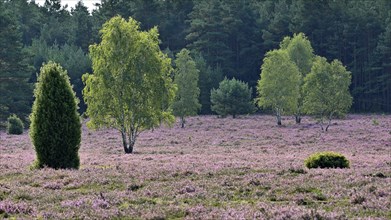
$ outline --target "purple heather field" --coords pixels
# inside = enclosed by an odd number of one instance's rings
[[[124,155],[118,131],[106,129],[91,132],[84,125],[80,152],[81,166],[79,170],[28,169],[35,159],[35,153],[27,132],[22,135],[8,135],[2,130],[0,135],[0,218],[29,219],[250,219],[391,219],[391,115],[348,115],[346,119],[334,120],[328,132],[322,132],[313,119],[305,117],[300,125],[295,125],[293,117],[285,117],[281,127],[276,126],[273,116],[256,115],[222,119],[215,116],[188,117],[186,128],[182,130],[177,122],[172,128],[164,127],[142,133],[137,141],[134,154]],[[343,154],[351,161],[351,169],[306,169],[303,162],[310,154],[321,151],[335,151]]]

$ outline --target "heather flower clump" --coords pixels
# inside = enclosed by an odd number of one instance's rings
[[[34,213],[34,209],[33,211],[32,207],[25,203],[16,203],[9,201],[0,201],[0,218],[2,214],[5,217],[9,216],[7,215],[18,214],[27,215],[31,215]]]
[[[373,116],[349,115],[344,119],[337,119],[329,132],[321,132],[314,118],[304,117],[299,125],[293,117],[282,117],[282,121],[290,126],[276,126],[272,116],[245,116],[235,119],[212,116],[187,117],[186,130],[177,125],[173,127],[162,127],[140,134],[136,151],[131,155],[123,154],[121,138],[114,129],[102,129],[90,132],[83,123],[80,150],[80,170],[46,168],[30,171],[29,166],[35,159],[34,148],[27,134],[12,135],[0,130],[0,218],[21,219],[126,219],[130,217],[138,219],[334,219],[389,219],[391,200],[389,185],[391,174],[389,150],[391,146],[388,132],[391,125],[391,117],[378,115],[379,125],[373,126],[371,120]],[[344,155],[352,169],[307,169],[303,163],[313,152],[337,152]],[[363,126],[372,128],[363,130]]]

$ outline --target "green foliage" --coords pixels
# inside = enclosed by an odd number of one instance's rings
[[[14,0],[10,1],[7,1],[9,8],[17,19],[18,24],[19,28],[22,33],[22,41],[25,46],[31,44],[31,40],[39,36],[41,27],[44,22],[45,22],[45,18],[40,7],[36,4],[30,1],[24,0]]]
[[[212,113],[211,108],[211,102],[210,100],[211,90],[215,88],[218,88],[219,84],[223,79],[223,74],[221,68],[218,66],[214,68],[211,68],[213,67],[207,65],[205,60],[201,54],[199,53],[193,53],[191,54],[195,54],[194,59],[195,63],[196,61],[196,66],[199,71],[199,82],[198,84],[200,91],[199,101],[201,105],[201,114],[210,114]]]
[[[299,94],[299,88],[301,77],[300,73],[297,67],[290,59],[286,51],[282,50],[274,50],[267,53],[261,68],[261,78],[258,82],[257,90],[259,95],[258,102],[258,106],[265,108],[272,108],[276,115],[277,119],[277,124],[281,126],[281,115],[284,113],[290,113],[296,110]]]
[[[259,55],[260,35],[256,25],[255,12],[250,1],[238,1],[202,0],[200,1],[194,1],[194,6],[189,15],[189,26],[187,33],[186,39],[189,43],[188,48],[202,53],[208,65],[212,67],[220,66],[225,76],[231,78],[233,77],[243,79],[247,79],[252,78],[252,82],[257,75],[255,71],[258,67]]]
[[[372,108],[377,108],[376,111],[386,111],[385,109],[391,109],[391,43],[391,10],[389,10],[388,17],[385,21],[385,31],[380,35],[378,43],[374,53],[375,56],[374,59],[375,60],[371,69],[371,76],[369,82],[366,84],[368,88],[364,91],[372,96],[370,97]]]
[[[349,160],[346,159],[346,157],[339,153],[333,152],[321,152],[310,155],[305,161],[305,166],[308,168],[349,168]]]
[[[31,108],[30,103],[32,100],[31,96],[32,88],[28,82],[31,72],[27,62],[27,54],[23,48],[22,39],[22,32],[19,27],[16,15],[13,13],[12,8],[7,1],[0,1],[0,79],[0,121],[4,123],[10,114],[16,114],[20,116],[23,121],[29,113]]]
[[[226,78],[219,84],[219,89],[211,89],[211,96],[212,110],[221,116],[232,115],[235,119],[236,115],[253,113],[255,111],[255,107],[252,101],[252,89],[248,85],[248,84],[234,78],[231,81]]]
[[[292,18],[291,17],[292,11],[288,2],[280,0],[278,1],[272,1],[268,0],[266,1],[258,1],[255,5],[258,9],[259,13],[259,17],[260,29],[262,32],[262,40],[263,38],[262,47],[267,51],[277,47],[279,43],[284,36],[290,35],[290,31],[289,29]]]
[[[185,116],[196,115],[201,106],[198,99],[199,98],[200,90],[198,87],[199,71],[196,67],[196,64],[190,56],[190,52],[186,49],[182,49],[177,55],[175,62],[176,66],[175,73],[175,79],[174,81],[178,88],[173,106],[173,113],[181,118],[181,124],[184,128],[185,120]]]
[[[355,112],[391,112],[391,43],[391,4],[389,0],[367,1],[335,1],[329,0],[319,1],[297,0],[293,1],[281,0],[242,1],[202,0],[197,1],[191,0],[157,0],[101,1],[100,6],[90,14],[81,1],[72,9],[61,7],[67,2],[56,0],[49,0],[43,7],[30,0],[3,0],[0,4],[0,53],[1,60],[0,69],[0,123],[4,123],[9,115],[14,113],[20,116],[23,121],[30,112],[32,100],[32,89],[31,82],[35,82],[37,73],[43,62],[54,59],[38,55],[54,46],[61,49],[64,45],[75,46],[86,53],[90,44],[100,43],[99,31],[104,23],[114,16],[132,17],[142,22],[141,31],[155,26],[159,27],[161,48],[169,48],[175,53],[185,47],[192,49],[192,53],[202,53],[206,62],[205,72],[197,66],[200,71],[199,81],[201,110],[201,114],[210,114],[210,90],[217,87],[223,73],[229,78],[234,77],[248,83],[250,87],[256,86],[259,76],[260,59],[270,50],[277,48],[284,36],[291,36],[287,42],[298,40],[291,49],[300,53],[293,52],[299,60],[306,62],[308,53],[306,40],[310,40],[314,51],[330,60],[339,59],[352,73],[352,83],[350,90],[354,100],[351,110]],[[80,80],[80,74],[92,71],[88,70],[73,72],[66,64],[56,60],[69,72],[77,97],[81,97],[82,84]],[[34,58],[29,60],[23,48],[29,48],[36,38],[43,42],[29,53]],[[79,57],[71,68],[83,69],[86,56],[74,55]],[[300,115],[303,94],[301,94],[295,116]],[[301,73],[308,67],[307,63],[302,66],[296,62]],[[81,103],[79,111],[83,112],[85,106]],[[298,34],[292,37],[292,33],[306,33],[307,38],[302,34]],[[35,66],[35,70],[30,70],[29,66]]]
[[[65,7],[61,7],[61,0],[47,0],[42,8],[43,16],[46,18],[44,24],[41,24],[40,36],[35,37],[45,41],[48,45],[52,45],[56,43],[60,45],[64,45],[65,43],[72,44],[74,43],[76,37],[82,37],[84,36],[74,36],[78,32],[75,29],[75,24],[72,22],[72,18],[69,11]],[[87,32],[83,34],[88,34]]]
[[[311,70],[312,65],[314,57],[313,50],[311,43],[308,39],[303,33],[298,33],[300,34],[295,34],[294,33],[293,38],[287,37],[284,38],[280,45],[281,49],[283,49],[287,51],[290,59],[296,64],[302,76],[305,77]]]
[[[89,13],[88,8],[84,5],[82,1],[79,1],[75,6],[75,8],[71,10],[72,18],[72,22],[74,26],[75,39],[74,42],[78,47],[82,48],[84,52],[88,52],[88,47],[92,42],[92,17]]]
[[[289,56],[290,60],[294,62],[296,66],[297,66],[301,76],[300,79],[300,95],[299,95],[296,109],[294,111],[296,118],[296,123],[301,123],[301,117],[303,105],[303,100],[304,96],[302,88],[304,82],[303,81],[304,78],[311,70],[312,65],[314,57],[313,49],[310,42],[307,38],[302,32],[298,34],[294,34],[293,38],[285,37],[280,44],[281,49],[286,50]]]
[[[327,130],[333,117],[338,116],[342,116],[347,113],[352,104],[352,98],[349,91],[349,87],[351,82],[351,73],[344,67],[340,61],[334,60],[330,65],[324,57],[317,57],[315,60],[310,73],[305,77],[303,89],[305,95],[304,98],[304,109],[306,113],[314,115],[320,119],[321,126],[323,130],[323,119],[326,118],[329,122],[326,128]]]
[[[190,27],[188,30],[189,34],[185,37],[190,43],[188,47],[203,54],[208,64],[212,66],[221,65],[227,60],[227,56],[230,52],[229,45],[227,45],[227,35],[224,29],[223,20],[225,11],[222,3],[218,0],[212,0],[210,1],[198,1],[194,6],[192,11],[189,15],[190,19]],[[226,71],[228,68],[224,68]]]
[[[159,126],[163,122],[171,123],[175,119],[169,108],[175,96],[175,87],[170,76],[172,72],[171,60],[160,51],[157,27],[147,31],[140,31],[139,23],[130,17],[128,21],[117,15],[104,24],[101,33],[102,38],[101,43],[90,46],[90,55],[92,60],[93,74],[84,74],[83,79],[85,86],[83,91],[84,99],[87,105],[87,114],[91,119],[87,124],[90,128],[107,127],[115,128],[121,132],[125,153],[132,153],[137,136],[144,130]]]
[[[42,67],[40,73],[34,92],[35,100],[33,106],[33,110],[30,117],[31,121],[30,132],[30,136],[36,152],[36,157],[35,167],[40,168],[46,166],[57,169],[62,168],[79,168],[79,158],[78,154],[81,138],[81,124],[79,115],[77,112],[77,100],[70,84],[66,71],[59,65],[53,62],[50,62]]]
[[[7,123],[7,133],[10,134],[14,134],[18,135],[23,133],[24,127],[22,120],[16,115],[14,114],[9,117],[8,116]]]
[[[78,98],[82,100],[82,88],[83,90],[82,75],[91,70],[91,61],[88,55],[81,48],[74,45],[65,44],[61,46],[57,44],[50,46],[46,44],[46,42],[41,39],[34,39],[31,46],[29,48],[30,53],[33,54],[32,61],[36,69],[39,69],[43,62],[53,61],[60,64],[68,73],[69,77]],[[80,112],[84,112],[86,107],[83,101],[80,104]]]

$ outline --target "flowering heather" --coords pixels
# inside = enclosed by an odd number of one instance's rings
[[[283,126],[275,126],[274,116],[248,116],[235,119],[210,116],[192,117],[187,120],[187,128],[181,129],[178,122],[173,128],[165,127],[142,133],[135,147],[135,154],[124,155],[120,134],[114,130],[90,131],[84,127],[80,152],[81,165],[80,170],[28,169],[36,157],[27,133],[20,136],[8,135],[3,130],[0,134],[0,218],[33,219],[189,219],[391,219],[391,116],[377,116],[349,115],[346,119],[334,121],[328,132],[323,132],[313,119],[305,117],[300,125],[295,124],[294,119],[289,117],[283,118]],[[343,154],[350,162],[350,169],[306,169],[303,161],[311,154],[324,151],[333,151]]]
[[[14,203],[10,201],[0,201],[0,213],[11,214],[26,214],[30,215],[33,214],[33,210],[30,206],[25,203]]]

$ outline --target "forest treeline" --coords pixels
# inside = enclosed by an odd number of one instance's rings
[[[0,0],[0,121],[4,121],[9,115],[14,113],[25,120],[31,111],[33,99],[33,86],[43,63],[51,60],[60,64],[67,70],[74,89],[81,102],[79,111],[84,112],[86,108],[82,97],[83,84],[81,78],[84,73],[92,71],[88,47],[100,41],[99,31],[104,23],[114,16],[119,15],[125,18],[131,17],[140,22],[141,30],[148,30],[157,25],[159,32],[160,48],[172,58],[184,47],[190,50],[199,70],[199,79],[201,114],[210,114],[210,90],[217,87],[224,77],[237,79],[245,82],[255,89],[260,76],[260,68],[264,57],[267,52],[278,47],[283,37],[302,32],[307,36],[311,43],[315,53],[330,60],[339,59],[352,74],[352,83],[350,88],[353,99],[352,112],[391,112],[391,0],[385,0],[245,0],[102,0],[91,14],[81,1],[72,9],[61,6],[61,0],[47,0],[43,6],[37,5],[34,1],[22,0]]]

